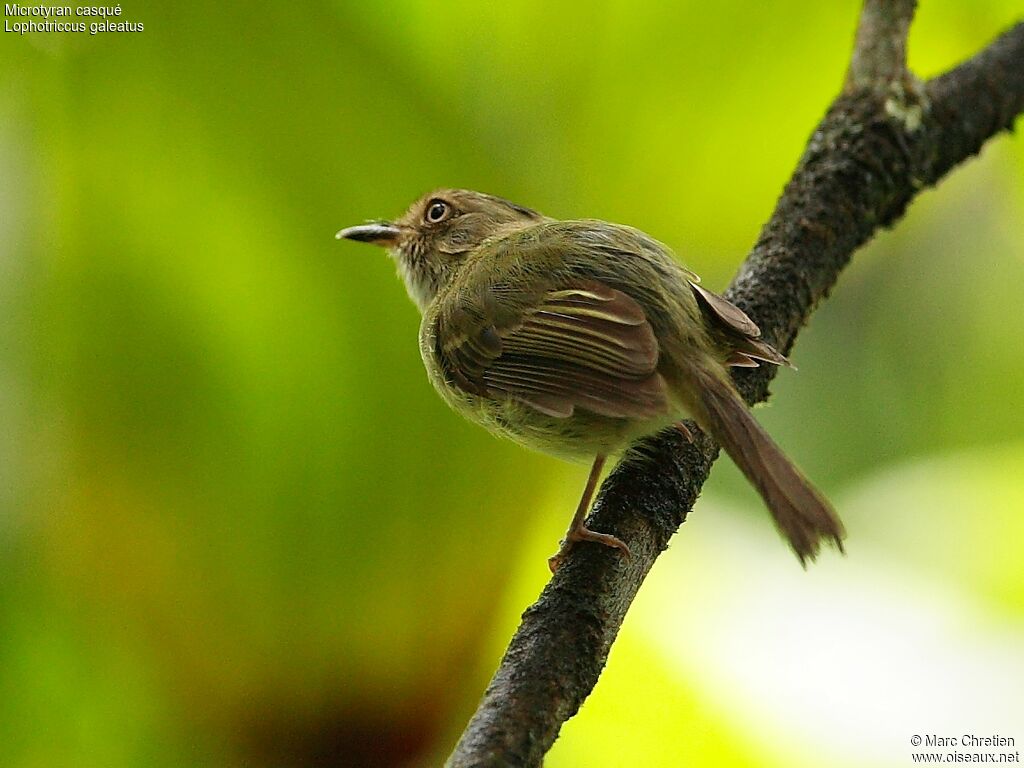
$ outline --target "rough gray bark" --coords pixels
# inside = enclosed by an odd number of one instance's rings
[[[978,152],[987,139],[1009,127],[1024,108],[1024,22],[1012,27],[974,57],[944,75],[921,84],[906,69],[906,38],[914,8],[913,0],[865,0],[845,87],[814,131],[795,172],[726,295],[757,321],[767,339],[786,352],[818,302],[826,296],[855,251],[880,228],[893,225],[920,190],[936,183],[952,168]],[[695,440],[691,446],[673,429],[640,444],[631,458],[621,463],[604,483],[587,524],[594,529],[613,533],[629,544],[633,556],[626,560],[617,550],[590,544],[578,545],[524,616],[479,706],[449,760],[448,766],[537,766],[556,739],[562,723],[575,714],[596,683],[625,614],[648,571],[693,506],[719,449],[692,424]],[[775,367],[736,370],[739,390],[750,403],[766,399]]]

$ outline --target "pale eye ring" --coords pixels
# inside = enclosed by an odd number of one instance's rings
[[[424,216],[425,219],[428,223],[435,224],[445,221],[451,214],[451,208],[449,204],[439,199],[434,199],[428,203]]]

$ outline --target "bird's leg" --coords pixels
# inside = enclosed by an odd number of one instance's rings
[[[593,541],[622,550],[627,557],[631,554],[627,545],[618,538],[610,534],[595,532],[585,526],[584,520],[590,506],[606,457],[600,453],[595,459],[590,472],[587,483],[573,519],[561,544],[559,551],[553,556],[549,558],[548,563],[552,573],[556,572],[575,543],[579,541]]]

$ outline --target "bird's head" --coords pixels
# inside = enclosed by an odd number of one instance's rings
[[[441,288],[451,280],[468,255],[488,239],[544,221],[544,217],[537,212],[495,196],[467,190],[441,189],[425,195],[411,205],[404,215],[392,222],[377,221],[344,229],[337,233],[337,237],[387,247],[397,263],[410,295],[421,311],[425,310]]]

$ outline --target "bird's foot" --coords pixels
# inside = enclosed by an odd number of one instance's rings
[[[631,552],[627,544],[614,535],[593,531],[582,524],[571,529],[561,543],[559,551],[547,560],[552,573],[556,572],[575,544],[580,541],[594,541],[622,551],[626,557],[631,557]]]
[[[679,421],[672,426],[681,434],[688,443],[693,444],[695,439],[692,432],[684,421]]]

